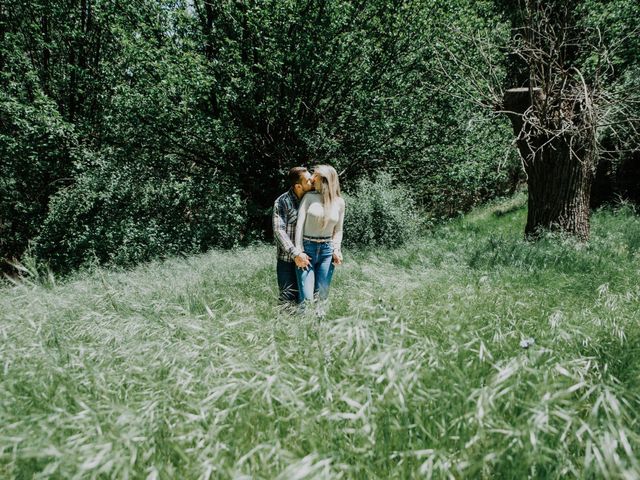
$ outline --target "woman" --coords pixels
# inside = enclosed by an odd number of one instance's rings
[[[341,243],[343,234],[343,223],[345,208],[345,203],[340,194],[338,175],[334,168],[328,165],[320,165],[315,167],[312,179],[315,189],[304,196],[299,207],[295,238],[296,247],[303,250],[310,258],[310,265],[305,268],[296,268],[299,289],[300,301],[313,301],[315,293],[321,301],[327,300],[334,267],[342,263]],[[322,303],[318,311],[319,315],[324,315]]]

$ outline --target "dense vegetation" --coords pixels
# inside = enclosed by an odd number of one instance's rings
[[[31,242],[31,253],[61,272],[92,262],[128,265],[156,257],[203,251],[212,246],[226,247],[269,237],[269,212],[274,198],[285,188],[284,174],[291,165],[327,162],[337,166],[346,190],[353,192],[360,181],[384,171],[411,190],[414,201],[434,218],[453,216],[488,198],[512,191],[521,178],[508,120],[492,115],[476,94],[516,82],[506,50],[513,21],[502,1],[346,0],[327,2],[308,0],[215,1],[189,0],[117,2],[113,0],[31,1],[5,0],[0,5],[0,259],[21,258]],[[613,90],[626,93],[638,88],[638,36],[632,35],[639,6],[633,0],[587,1],[583,4],[585,28],[599,27],[603,38],[616,47],[608,57],[614,67],[607,79]],[[638,146],[635,131],[603,134],[612,153],[608,173],[617,171],[615,162]],[[586,66],[595,59],[587,50],[580,60]]]
[[[86,262],[128,264],[162,255],[202,251],[211,246],[227,246],[269,235],[269,210],[276,195],[285,188],[284,174],[292,165],[328,162],[338,167],[347,190],[361,178],[385,169],[412,187],[417,201],[439,215],[454,214],[513,186],[515,153],[507,154],[510,131],[504,122],[495,122],[471,102],[451,95],[457,89],[441,74],[436,42],[453,42],[452,25],[465,31],[508,32],[488,2],[453,1],[434,7],[422,1],[256,2],[100,2],[8,1],[0,9],[2,35],[0,93],[2,180],[2,241],[0,257],[20,257],[31,240],[36,256],[48,260],[56,270],[67,270]]]
[[[123,273],[99,268],[56,283],[55,277],[41,277],[3,290],[0,302],[0,476],[4,478],[414,478],[638,478],[640,438],[640,338],[637,273],[640,268],[640,220],[629,208],[595,213],[590,245],[550,237],[532,245],[521,239],[526,213],[522,194],[434,229],[431,234],[393,250],[345,250],[346,264],[335,273],[329,314],[323,322],[278,311],[272,247],[260,246],[151,263]]]

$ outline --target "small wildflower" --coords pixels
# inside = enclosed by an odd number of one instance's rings
[[[530,347],[531,345],[535,344],[535,339],[531,338],[527,338],[529,339],[525,339],[521,340],[520,345],[521,348],[526,349]]]

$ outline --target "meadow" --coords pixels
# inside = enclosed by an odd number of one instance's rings
[[[484,478],[603,478],[640,479],[640,417],[640,220],[629,207],[594,212],[591,240],[587,245],[550,235],[533,244],[522,239],[526,212],[522,195],[490,204],[428,232],[400,248],[345,251],[345,263],[335,274],[328,317],[291,315],[276,305],[275,246],[263,245],[149,263],[130,270],[95,269],[61,280],[34,272],[20,283],[0,289],[0,478],[101,478],[146,479],[273,478],[289,479]]]

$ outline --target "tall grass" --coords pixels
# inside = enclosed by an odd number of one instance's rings
[[[600,211],[593,216],[593,239],[587,246],[552,237],[533,244],[521,240],[525,214],[521,196],[477,210],[397,250],[346,252],[346,264],[336,272],[327,319],[290,315],[277,308],[273,248],[265,246],[148,264],[131,271],[96,270],[56,284],[52,279],[3,289],[0,296],[0,477],[5,478],[456,478],[640,478],[640,326],[639,319],[640,221],[631,211]]]

